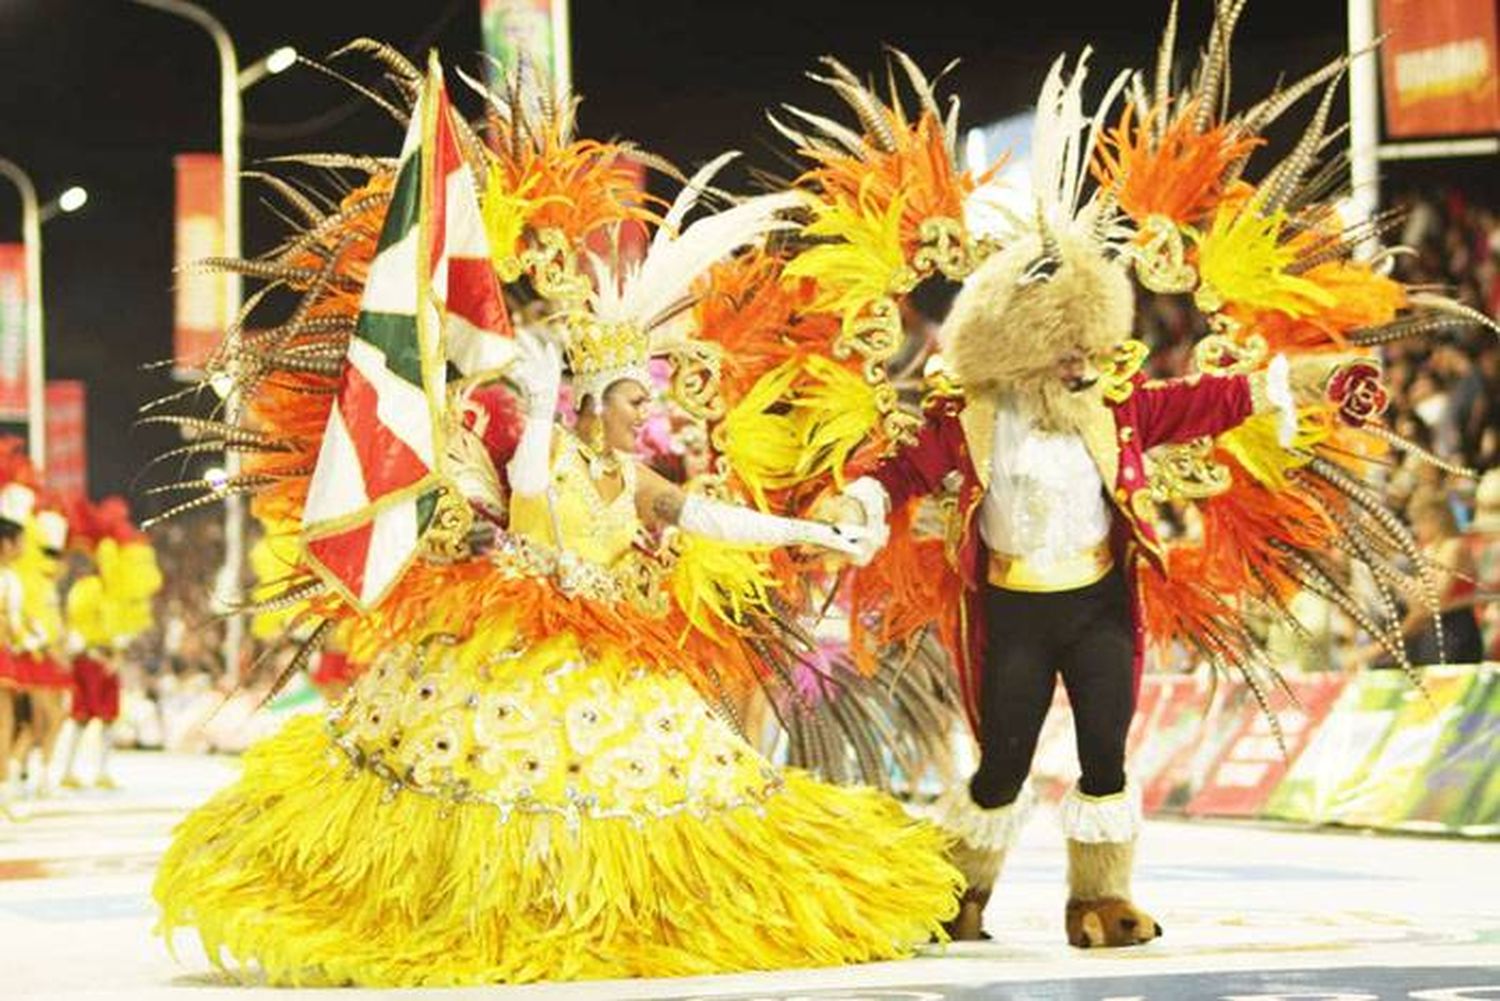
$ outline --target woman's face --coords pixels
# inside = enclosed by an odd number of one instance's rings
[[[638,436],[647,419],[651,397],[646,388],[634,380],[627,379],[616,383],[607,390],[604,396],[604,406],[601,418],[606,446],[617,451],[634,452]]]

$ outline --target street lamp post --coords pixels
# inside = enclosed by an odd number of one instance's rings
[[[1350,52],[1360,53],[1349,69],[1350,182],[1353,217],[1345,222],[1350,225],[1371,219],[1379,209],[1379,126],[1380,108],[1378,64],[1372,49],[1377,41],[1377,13],[1375,0],[1348,0],[1348,40]],[[1379,242],[1372,237],[1361,246],[1361,254],[1373,254]]]
[[[267,75],[279,72],[296,61],[296,50],[284,46],[241,72],[233,41],[221,22],[207,11],[186,0],[134,0],[139,4],[186,19],[203,28],[214,41],[220,63],[220,149],[222,174],[223,255],[235,259],[242,255],[240,186],[242,118],[241,92]],[[242,601],[245,554],[244,498],[234,492],[224,496],[224,562],[217,587],[221,608],[228,611],[222,653],[226,670],[238,672],[246,625],[237,610]],[[234,323],[242,304],[241,275],[228,271],[223,275],[229,359],[238,356],[234,342],[240,334]],[[225,421],[237,422],[243,402],[232,384],[223,401]],[[240,454],[226,449],[224,470],[230,481],[240,473]]]
[[[44,470],[46,453],[45,402],[45,346],[43,305],[41,224],[59,212],[69,213],[81,207],[87,201],[87,192],[79,186],[70,187],[59,198],[39,206],[34,184],[22,167],[0,156],[0,172],[16,186],[21,201],[23,254],[26,291],[25,299],[28,457],[38,471]]]

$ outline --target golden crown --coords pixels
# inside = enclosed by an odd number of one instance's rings
[[[625,323],[602,323],[592,318],[584,318],[570,325],[570,334],[566,352],[575,390],[578,395],[597,397],[613,383],[624,378],[632,378],[649,387],[650,338],[637,325]]]

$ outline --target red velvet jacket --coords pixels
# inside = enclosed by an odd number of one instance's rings
[[[1137,613],[1135,675],[1138,686],[1144,646],[1135,594],[1137,558],[1161,559],[1160,544],[1152,521],[1154,510],[1145,476],[1143,452],[1159,444],[1181,443],[1227,431],[1244,421],[1254,411],[1249,376],[1201,376],[1164,381],[1135,379],[1125,400],[1099,407],[1097,418],[1081,431],[1086,445],[1111,493],[1113,520],[1111,545],[1126,574]],[[916,441],[881,463],[871,475],[886,489],[892,511],[921,495],[952,487],[957,473],[956,531],[950,531],[949,559],[964,582],[964,650],[954,651],[966,698],[974,705],[985,645],[982,599],[989,557],[978,527],[977,513],[989,483],[996,405],[992,397],[945,396],[932,402]]]

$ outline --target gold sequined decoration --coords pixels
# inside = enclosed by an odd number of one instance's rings
[[[1199,372],[1216,375],[1247,374],[1260,368],[1269,350],[1266,340],[1261,335],[1253,335],[1243,340],[1238,339],[1227,325],[1215,325],[1221,331],[1205,337],[1193,348],[1195,365]]]
[[[1143,366],[1150,353],[1149,347],[1137,339],[1127,339],[1117,346],[1100,378],[1105,399],[1113,403],[1123,403],[1134,391],[1134,378]]]
[[[429,559],[440,562],[450,562],[468,558],[471,554],[468,535],[472,527],[473,517],[469,504],[451,484],[440,487],[433,516],[422,537],[423,554]]]
[[[676,563],[677,551],[669,545],[665,545],[653,553],[637,549],[626,554],[613,569],[615,576],[624,599],[643,614],[655,617],[665,616],[670,606],[667,579]]]
[[[1148,477],[1151,499],[1159,504],[1204,499],[1226,492],[1232,484],[1229,469],[1211,458],[1215,441],[1210,437],[1203,437],[1187,443],[1159,446],[1147,453]]]
[[[575,379],[585,380],[599,373],[647,366],[651,356],[649,337],[633,324],[609,324],[601,323],[585,312],[569,317],[570,334],[566,349],[569,368]]]
[[[1197,271],[1186,259],[1186,249],[1181,230],[1170,218],[1159,214],[1149,216],[1139,230],[1144,240],[1131,249],[1131,253],[1137,275],[1143,286],[1152,291],[1165,294],[1179,294],[1191,291],[1197,286],[1199,278]]]

